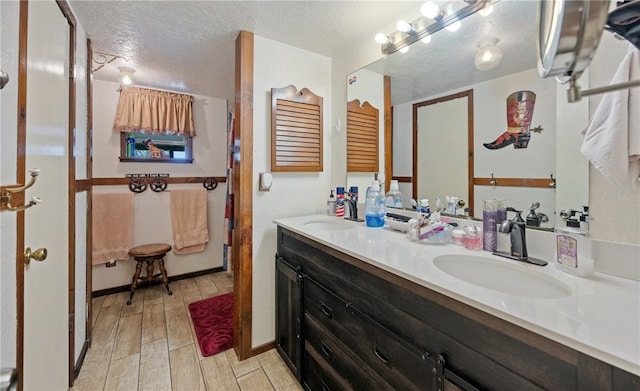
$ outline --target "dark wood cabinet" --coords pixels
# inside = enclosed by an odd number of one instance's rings
[[[307,390],[443,390],[460,391],[483,390],[604,390],[640,390],[640,379],[636,376],[508,322],[286,229],[278,227],[278,256],[293,276],[304,281],[296,283],[303,298],[298,307],[278,309],[278,322],[291,322],[292,314],[300,314],[301,339],[300,362],[294,371]],[[276,326],[278,347],[282,340],[295,340],[294,333],[287,338],[281,333],[294,331],[290,323]],[[277,306],[291,306],[291,290],[278,289]],[[291,361],[292,354],[278,348],[285,361]],[[281,280],[279,272],[277,285],[281,286],[286,280]]]
[[[276,256],[275,262],[276,268],[276,296],[277,300],[276,307],[276,349],[282,357],[287,365],[299,380],[301,379],[302,351],[303,347],[302,342],[302,320],[303,278],[299,266],[295,267],[290,264],[280,257]]]

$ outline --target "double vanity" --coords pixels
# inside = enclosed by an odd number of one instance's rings
[[[385,228],[368,228],[363,224],[328,216],[317,215],[277,219],[276,290],[276,347],[305,389],[312,390],[623,390],[640,390],[640,284],[636,281],[597,273],[593,278],[585,279],[557,271],[552,261],[545,267],[531,265],[452,245],[431,245],[409,241],[405,234]]]

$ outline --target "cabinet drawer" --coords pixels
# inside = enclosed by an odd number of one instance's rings
[[[350,355],[335,338],[328,333],[315,321],[310,317],[305,314],[305,348],[306,354],[315,357],[317,363],[322,364],[323,367],[330,367],[334,370],[338,377],[346,380],[346,389],[361,390],[393,390],[393,388],[384,381],[372,370],[357,358]]]
[[[350,388],[349,387],[348,382],[341,378],[319,355],[323,354],[318,352],[310,346],[309,350],[305,351],[304,364],[304,368],[305,378],[303,384],[304,388],[308,391],[338,391]]]
[[[336,331],[336,328],[353,318],[353,314],[346,302],[317,283],[314,279],[307,277],[305,280],[306,287],[303,300],[304,304],[304,311],[310,315],[323,327],[333,333]]]
[[[322,327],[341,341],[352,352],[366,363],[395,389],[414,390],[429,388],[434,382],[432,369],[436,362],[428,357],[423,359],[421,352],[408,346],[398,337],[352,307],[348,308],[345,302],[309,278],[305,284],[304,304],[305,312],[316,321]]]

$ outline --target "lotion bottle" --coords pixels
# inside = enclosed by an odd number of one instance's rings
[[[567,227],[557,228],[556,242],[557,246],[556,267],[560,270],[583,277],[589,277],[593,276],[594,270],[594,262],[592,257],[591,242],[586,233],[580,229],[580,222],[576,220],[571,219],[567,221]]]

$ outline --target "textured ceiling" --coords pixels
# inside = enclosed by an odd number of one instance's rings
[[[93,50],[121,55],[130,61],[117,60],[94,73],[94,79],[117,81],[117,66],[126,66],[135,69],[135,78],[138,85],[224,98],[232,101],[234,97],[235,40],[240,30],[250,31],[260,36],[328,56],[337,55],[350,47],[373,37],[379,31],[411,11],[417,14],[422,1],[147,1],[88,1],[71,0],[70,5],[92,42]],[[379,70],[392,75],[393,104],[433,94],[535,66],[535,45],[537,0],[503,0],[495,3],[496,11],[486,19],[477,14],[466,19],[461,29],[455,33],[442,30],[435,34],[431,44],[415,43],[407,54],[396,53],[374,65]],[[478,72],[473,65],[473,57],[479,41],[488,36],[500,38],[498,45],[503,51],[503,60],[499,67],[489,72]]]
[[[71,0],[70,5],[91,41],[94,50],[121,55],[130,61],[116,60],[93,75],[95,79],[116,81],[118,65],[135,69],[136,83],[144,86],[183,91],[233,100],[235,40],[240,30],[250,31],[260,36],[328,56],[334,55],[357,42],[370,38],[382,27],[394,21],[394,16],[403,14],[409,9],[418,9],[421,2],[411,1],[85,1]]]

